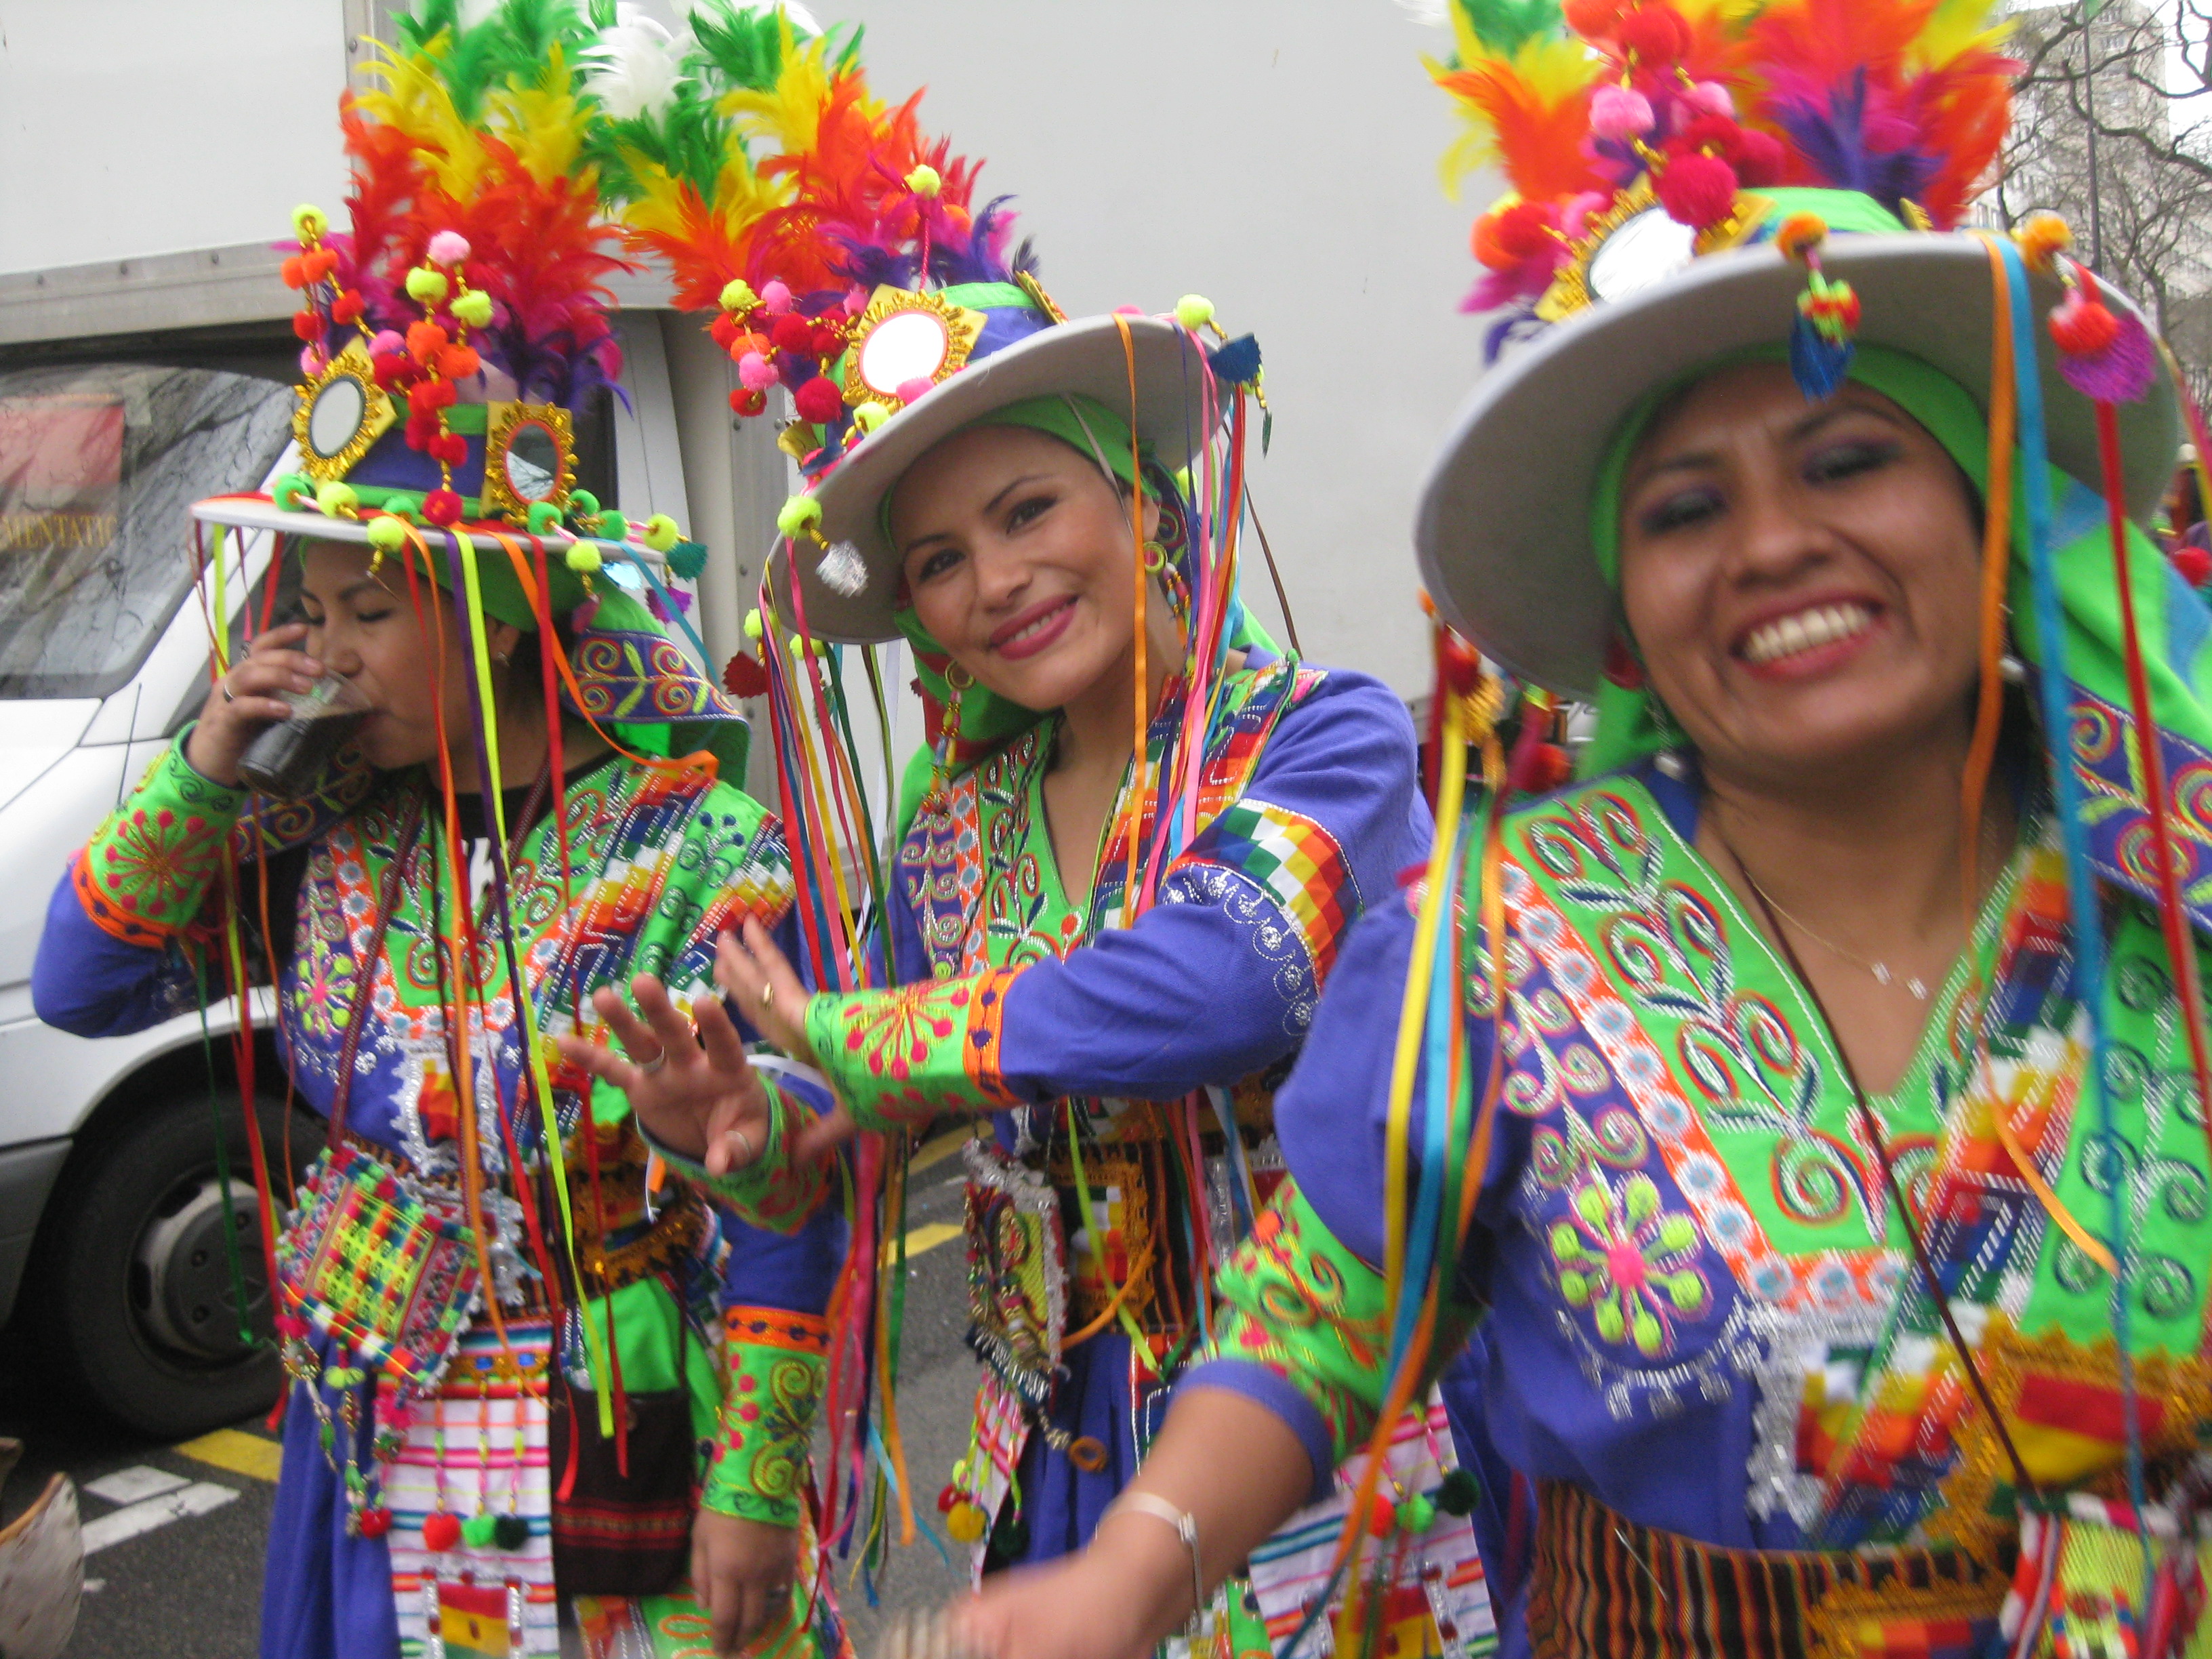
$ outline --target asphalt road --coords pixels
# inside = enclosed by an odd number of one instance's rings
[[[257,1419],[177,1446],[149,1443],[88,1416],[40,1383],[34,1358],[12,1338],[0,1335],[0,1434],[22,1438],[27,1454],[0,1496],[0,1519],[13,1517],[58,1469],[75,1479],[89,1543],[112,1537],[86,1557],[87,1592],[66,1659],[248,1659],[257,1651],[263,1554],[272,1505],[277,1446]],[[918,1513],[937,1522],[934,1498],[964,1447],[976,1367],[965,1345],[965,1255],[959,1244],[960,1164],[947,1139],[932,1144],[914,1178],[907,1217],[910,1272],[898,1404]],[[860,1655],[870,1655],[885,1613],[933,1605],[961,1589],[965,1575],[942,1563],[927,1541],[894,1550],[876,1610],[840,1565],[837,1589]]]

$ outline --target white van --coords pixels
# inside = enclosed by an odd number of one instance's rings
[[[194,574],[188,503],[222,491],[260,489],[292,466],[292,392],[266,340],[232,352],[180,351],[156,337],[137,336],[112,359],[94,343],[24,368],[0,344],[0,1319],[53,1382],[142,1433],[171,1439],[240,1419],[274,1401],[280,1371],[267,1342],[266,1296],[234,1041],[238,1011],[227,1003],[127,1036],[86,1040],[42,1025],[33,1012],[28,977],[52,894],[78,849],[200,706],[210,682],[209,637],[219,586],[235,640],[247,605],[281,615],[289,594],[267,588],[268,537],[232,546],[223,577]],[[734,647],[736,594],[757,578],[726,550],[767,545],[761,519],[781,499],[781,459],[731,429],[725,361],[692,318],[645,309],[618,317],[628,359],[622,394],[578,420],[579,483],[638,516],[666,510],[715,550],[696,620],[717,662]],[[288,1103],[263,991],[252,1018],[256,1108],[270,1160],[303,1168],[322,1143],[319,1120]],[[696,407],[680,441],[672,368]],[[233,1285],[242,1279],[248,1305],[242,1323]]]

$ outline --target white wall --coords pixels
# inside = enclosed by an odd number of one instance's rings
[[[1474,180],[1457,204],[1442,197],[1435,163],[1454,131],[1449,100],[1428,82],[1418,57],[1447,49],[1449,37],[1385,0],[815,0],[816,15],[866,23],[865,54],[877,91],[895,100],[926,85],[922,122],[967,155],[988,158],[982,194],[1015,193],[1023,230],[1036,235],[1044,285],[1071,314],[1127,303],[1162,311],[1186,291],[1211,297],[1225,329],[1258,334],[1276,420],[1270,456],[1255,465],[1254,486],[1310,656],[1378,673],[1408,696],[1424,690],[1430,672],[1409,541],[1414,493],[1427,459],[1480,366],[1480,325],[1455,309],[1476,274],[1466,241],[1474,215],[1492,193]],[[1275,607],[1256,556],[1246,573],[1247,599],[1271,622]]]
[[[304,200],[340,210],[344,181],[335,114],[348,64],[341,0],[0,0],[0,271],[24,270],[287,237],[293,208]]]

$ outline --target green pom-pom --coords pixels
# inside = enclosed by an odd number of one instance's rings
[[[1425,1495],[1415,1493],[1398,1505],[1397,1518],[1401,1529],[1407,1534],[1417,1535],[1425,1534],[1434,1523],[1437,1514],[1437,1505]]]
[[[495,1541],[497,1517],[489,1514],[480,1514],[468,1517],[463,1522],[461,1529],[464,1541],[471,1547],[482,1549],[490,1546]]]
[[[992,1548],[1002,1559],[1018,1560],[1027,1553],[1030,1540],[1030,1528],[1015,1504],[1008,1504],[1001,1511],[992,1530]]]
[[[384,504],[384,511],[388,514],[415,524],[421,524],[423,499],[421,495],[410,492],[395,492],[387,497]]]
[[[562,519],[562,509],[554,502],[544,501],[532,502],[528,509],[526,524],[529,533],[535,537],[543,538],[550,535]]]
[[[303,473],[293,472],[281,475],[271,487],[272,499],[280,508],[291,511],[304,511],[315,497],[316,487],[313,480]]]
[[[757,644],[763,640],[764,632],[763,622],[760,612],[757,608],[748,611],[744,620],[743,629],[748,639]]]
[[[790,497],[778,512],[776,522],[779,533],[787,538],[794,538],[805,530],[818,525],[823,519],[823,510],[819,502],[810,496],[802,495]]]
[[[612,542],[620,543],[627,540],[629,528],[629,520],[620,512],[611,509],[600,514],[598,521],[598,532],[603,538]]]
[[[1178,322],[1187,329],[1195,331],[1212,320],[1215,309],[1211,301],[1201,295],[1190,294],[1181,297],[1176,304],[1174,313]]]
[[[494,1530],[494,1543],[500,1551],[512,1553],[526,1547],[530,1540],[530,1529],[528,1522],[520,1515],[507,1514],[495,1517]]]
[[[1435,1500],[1436,1506],[1445,1513],[1456,1516],[1464,1516],[1471,1514],[1480,1499],[1480,1487],[1476,1477],[1468,1470],[1459,1468],[1446,1474],[1439,1486]]]
[[[689,581],[696,581],[703,572],[707,562],[708,550],[701,543],[682,540],[666,551],[665,561],[671,573],[680,579]]]
[[[595,495],[586,489],[577,489],[571,491],[568,506],[569,513],[580,521],[595,519],[601,511],[600,505]]]
[[[328,229],[329,221],[323,210],[314,205],[303,204],[294,210],[292,222],[296,238],[302,242],[310,242],[319,240]]]
[[[358,506],[358,495],[352,487],[341,481],[332,480],[322,483],[315,492],[316,506],[325,516],[335,518],[345,517]]]
[[[643,538],[645,544],[649,550],[665,555],[682,539],[681,531],[672,518],[665,514],[655,514],[647,520],[644,526]]]
[[[458,321],[471,328],[484,328],[490,323],[493,313],[493,302],[489,294],[480,289],[471,289],[459,295],[453,300],[450,310]]]
[[[367,533],[370,545],[382,553],[397,553],[407,544],[407,526],[398,519],[386,513],[370,520],[367,523]]]
[[[726,311],[743,313],[750,311],[759,303],[757,296],[748,283],[741,279],[734,279],[725,285],[719,296],[720,306]]]
[[[450,287],[448,280],[443,273],[429,266],[419,266],[409,270],[404,282],[405,289],[410,298],[425,306],[434,306],[444,299]]]
[[[933,198],[939,195],[942,187],[942,177],[935,167],[924,164],[916,167],[906,175],[905,181],[909,190],[918,196],[927,198]]]
[[[860,404],[854,410],[852,417],[854,424],[864,433],[871,433],[882,425],[889,417],[890,411],[882,404],[872,402]]]
[[[586,543],[579,543],[570,546],[565,556],[565,562],[568,569],[580,574],[590,574],[601,570],[604,562],[602,556],[597,548]]]

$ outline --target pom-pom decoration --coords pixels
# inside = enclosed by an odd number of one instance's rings
[[[461,1540],[461,1523],[457,1516],[440,1510],[426,1516],[421,1528],[424,1548],[430,1553],[443,1553],[454,1548]]]
[[[1212,322],[1215,315],[1215,307],[1211,301],[1200,295],[1190,294],[1182,296],[1176,302],[1174,312],[1177,323],[1187,330],[1194,331]]]
[[[2047,325],[2060,353],[2058,370],[2069,385],[2092,401],[2114,404],[2138,401],[2147,394],[2160,371],[2158,344],[2135,312],[2108,307],[2100,297],[2096,278],[2084,268],[2070,263],[2069,293],[2051,314]]]
[[[682,539],[681,531],[673,518],[665,514],[656,514],[648,518],[643,527],[642,540],[649,550],[665,556]]]
[[[789,497],[777,513],[776,524],[779,534],[787,538],[795,539],[801,535],[814,533],[822,520],[823,510],[819,502],[807,495],[800,495]]]
[[[365,1539],[374,1540],[384,1537],[391,1531],[393,1522],[392,1511],[380,1505],[373,1505],[363,1508],[357,1512],[356,1525],[359,1535]]]
[[[2014,237],[2029,269],[2044,273],[2051,271],[2056,256],[2072,246],[2072,232],[2064,220],[2054,212],[2040,211],[2030,215],[2014,229]]]
[[[599,549],[588,543],[580,542],[571,545],[565,553],[564,562],[569,570],[578,574],[587,575],[597,574],[603,567],[603,556]]]
[[[2175,548],[2168,557],[2176,573],[2191,588],[2203,588],[2212,580],[2212,552],[2194,544],[2185,543]]]
[[[733,696],[741,699],[749,699],[766,695],[770,686],[765,667],[753,657],[741,652],[733,655],[725,667],[722,678],[723,687]]]
[[[463,515],[463,501],[458,493],[447,487],[428,491],[424,496],[422,509],[422,516],[431,524],[442,527],[448,527],[460,521]]]

